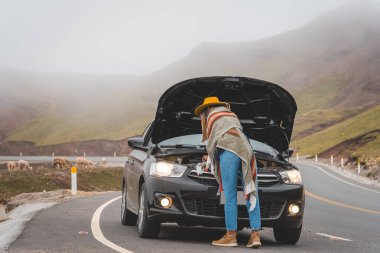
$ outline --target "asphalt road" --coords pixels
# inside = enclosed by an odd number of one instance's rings
[[[100,215],[99,227],[106,240],[111,247],[118,248],[120,252],[205,252],[209,251],[222,252],[246,252],[253,249],[244,248],[249,236],[249,230],[239,231],[239,248],[217,248],[209,243],[213,240],[220,237],[225,231],[221,228],[205,228],[201,227],[183,228],[168,224],[164,224],[158,239],[139,239],[136,227],[122,226],[120,222],[120,198],[107,205],[103,204],[121,195],[118,193],[108,193],[87,198],[77,199],[63,203],[42,211],[29,222],[21,236],[11,246],[8,252],[118,252],[96,240],[92,233],[91,224],[94,213],[98,210]],[[307,192],[303,231],[299,242],[294,246],[276,244],[271,229],[265,229],[261,232],[263,245],[260,251],[271,252],[380,252],[380,189],[360,184],[339,175],[327,168],[318,164],[319,168],[309,164],[297,164],[301,171]],[[104,210],[100,213],[99,207],[103,205]]]

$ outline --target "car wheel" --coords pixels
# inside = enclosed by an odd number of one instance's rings
[[[161,224],[159,222],[153,221],[149,221],[147,211],[146,192],[145,187],[145,183],[143,183],[140,190],[139,210],[138,215],[137,225],[138,229],[138,233],[139,237],[144,238],[153,238],[157,237],[160,231]]]
[[[274,227],[273,229],[275,240],[276,238],[277,243],[284,244],[296,244],[298,241],[300,237],[302,229],[302,224],[300,227],[295,229],[285,228],[278,228]]]
[[[138,216],[129,210],[128,211],[127,204],[127,188],[126,183],[123,183],[122,190],[122,194],[121,213],[121,223],[124,225],[131,226],[135,226],[137,221],[137,218]]]

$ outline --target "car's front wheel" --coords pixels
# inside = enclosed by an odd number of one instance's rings
[[[302,224],[300,227],[295,229],[285,228],[278,228],[274,227],[273,229],[275,240],[276,238],[277,243],[284,244],[296,244],[298,241],[300,237],[302,229]]]
[[[122,194],[121,213],[121,223],[124,225],[131,226],[135,226],[137,221],[137,218],[138,216],[129,210],[128,211],[127,204],[127,187],[125,182],[123,182],[122,189]]]
[[[139,237],[146,238],[154,238],[158,236],[160,232],[161,223],[154,221],[150,221],[148,218],[147,209],[146,194],[145,183],[143,183],[141,187],[140,193],[139,208],[137,224],[138,228],[138,233]]]

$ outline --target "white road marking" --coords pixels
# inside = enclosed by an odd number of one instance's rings
[[[314,233],[317,235],[329,238],[329,239],[334,240],[348,241],[352,242],[350,241],[354,241],[353,240],[345,238],[335,236],[327,234],[321,233]]]
[[[109,205],[115,201],[121,198],[121,196],[119,196],[105,203],[98,208],[93,215],[91,223],[91,228],[93,236],[94,234],[95,239],[102,243],[104,245],[118,252],[123,253],[133,253],[133,252],[121,247],[105,238],[105,237],[102,232],[100,226],[100,219],[102,211]]]
[[[329,173],[320,167],[311,163],[305,162],[301,162],[301,163],[309,165],[318,169],[324,173],[337,180],[350,185],[358,188],[372,192],[379,194],[380,194],[380,191],[373,190],[359,185],[354,184],[345,180],[335,176]]]
[[[95,212],[92,218],[91,225],[92,234],[94,235],[95,239],[102,243],[104,245],[118,252],[125,253],[135,253],[128,250],[106,239],[100,228],[100,217],[103,210],[109,205],[115,201],[121,198],[121,196],[115,198],[110,200],[99,207]],[[333,175],[327,172],[318,166],[310,163],[302,162],[303,163],[309,165],[318,169],[324,173],[337,180],[355,187],[365,190],[380,194],[380,192],[360,186],[344,180]],[[326,237],[332,240],[353,241],[350,239],[344,238],[327,234],[321,233],[314,233],[320,236]]]

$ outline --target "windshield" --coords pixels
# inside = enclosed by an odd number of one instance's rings
[[[193,135],[188,135],[180,136],[168,139],[159,143],[158,145],[161,146],[173,146],[177,145],[192,146],[203,146],[207,145],[207,141],[203,142],[201,141],[202,139],[202,135],[200,134],[191,134]],[[272,155],[273,157],[277,156],[278,152],[277,150],[266,144],[250,139],[249,139],[254,151],[263,152]]]

